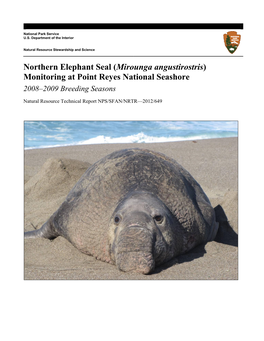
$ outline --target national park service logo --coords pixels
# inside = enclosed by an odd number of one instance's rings
[[[237,49],[240,43],[241,37],[241,35],[237,34],[238,33],[234,31],[230,31],[225,34],[224,35],[224,42],[226,47],[231,54],[233,54]]]

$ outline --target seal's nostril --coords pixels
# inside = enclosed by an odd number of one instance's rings
[[[121,215],[120,214],[116,214],[114,218],[114,222],[117,226],[119,224],[122,219]]]

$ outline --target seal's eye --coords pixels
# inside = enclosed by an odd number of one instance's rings
[[[156,215],[154,218],[156,222],[161,223],[162,223],[163,220],[163,216],[161,215]]]
[[[116,215],[114,219],[115,224],[118,224],[119,223],[121,219],[119,215]]]

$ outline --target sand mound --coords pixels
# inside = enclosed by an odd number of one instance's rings
[[[31,199],[42,198],[46,195],[60,195],[67,194],[69,186],[73,186],[87,169],[90,165],[90,164],[76,160],[67,159],[61,158],[62,159],[49,158],[44,164],[40,171],[36,175],[29,179],[25,186],[25,194],[26,196],[30,195]]]
[[[39,172],[29,179],[25,186],[25,215],[27,218],[25,222],[26,230],[32,230],[32,226],[39,228],[53,212],[55,212],[64,200],[71,189],[90,165],[88,162],[83,162],[76,160],[62,158],[58,159],[54,158],[49,158],[43,165]]]

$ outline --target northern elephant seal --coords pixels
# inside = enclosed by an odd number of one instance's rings
[[[52,239],[61,236],[65,238],[83,253],[93,256],[97,259],[114,264],[122,271],[134,271],[145,274],[152,272],[154,268],[181,254],[185,253],[197,245],[213,240],[217,233],[218,225],[215,219],[215,212],[202,188],[188,172],[174,160],[162,154],[145,149],[126,149],[112,153],[90,166],[70,192],[65,200],[59,208],[40,229],[24,233],[26,238],[42,237]]]

